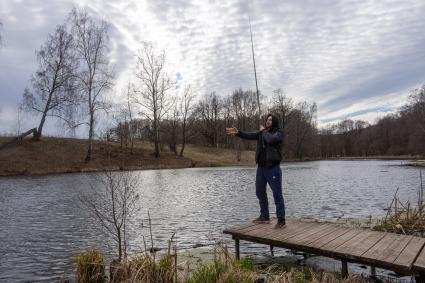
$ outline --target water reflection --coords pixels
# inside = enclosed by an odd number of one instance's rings
[[[106,253],[111,253],[112,246],[89,213],[80,207],[77,199],[79,191],[90,192],[94,174],[69,174],[43,177],[17,177],[0,179],[0,228],[0,255],[0,281],[22,281],[26,280],[45,281],[68,277],[72,272],[72,257],[87,247],[96,246]],[[143,236],[148,242],[150,232],[146,227],[147,210],[151,214],[155,246],[165,247],[168,239],[176,232],[179,248],[189,248],[196,244],[209,244],[211,239],[224,237],[221,232],[225,227],[248,221],[258,216],[258,206],[254,189],[255,167],[229,168],[207,168],[171,170],[157,170],[134,172],[140,179],[141,211],[131,223],[132,253],[144,249]],[[385,208],[398,187],[401,200],[414,200],[419,186],[418,169],[397,166],[401,161],[317,161],[317,162],[283,164],[284,197],[288,216],[330,219],[341,217],[365,218],[382,216]],[[242,253],[264,252],[268,247],[244,243]],[[270,192],[270,209],[274,214],[273,200]],[[231,246],[230,238],[225,238]]]

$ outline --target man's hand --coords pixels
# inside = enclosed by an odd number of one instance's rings
[[[229,135],[233,136],[237,134],[239,132],[237,128],[233,127],[231,128],[226,128],[226,134]]]
[[[264,126],[260,125],[260,131],[264,130],[266,128]]]

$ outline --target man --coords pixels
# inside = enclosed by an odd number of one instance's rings
[[[233,136],[237,136],[243,139],[253,140],[257,140],[256,152],[255,159],[258,166],[256,174],[256,193],[260,206],[260,216],[252,222],[259,223],[269,223],[270,221],[266,188],[267,183],[268,183],[273,193],[274,200],[276,207],[276,214],[278,221],[274,228],[280,228],[285,226],[285,212],[284,201],[282,191],[282,172],[280,167],[280,163],[282,159],[282,146],[283,136],[279,126],[278,118],[268,113],[265,128],[261,126],[259,132],[243,132],[234,127],[232,128],[226,128],[226,134]]]

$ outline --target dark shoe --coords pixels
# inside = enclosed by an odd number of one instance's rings
[[[268,218],[266,218],[261,216],[256,219],[252,221],[254,222],[252,223],[262,224],[266,224],[270,223],[270,219]]]
[[[284,218],[283,220],[278,220],[278,221],[274,227],[276,229],[277,229],[285,227],[286,223]]]

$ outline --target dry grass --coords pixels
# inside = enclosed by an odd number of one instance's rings
[[[119,143],[99,141],[94,141],[93,159],[89,162],[84,161],[88,140],[56,138],[44,138],[38,142],[34,142],[29,139],[23,140],[20,144],[0,150],[0,176],[29,174],[33,175],[57,173],[82,172],[92,171],[154,169],[198,167],[240,165],[254,165],[254,152],[248,151],[241,152],[241,161],[236,161],[236,150],[230,149],[220,149],[190,145],[186,146],[185,153],[183,158],[176,156],[165,147],[162,151],[160,159],[154,158],[153,144],[141,142],[136,142],[132,153],[121,148]],[[0,143],[10,140],[10,138],[0,137]]]
[[[181,158],[176,156],[165,147],[161,153],[161,159],[154,158],[152,144],[141,142],[136,142],[132,153],[121,148],[119,143],[98,141],[94,141],[93,158],[89,163],[84,161],[87,148],[87,140],[58,138],[44,138],[38,142],[34,142],[29,139],[24,139],[20,144],[0,150],[0,176],[28,174],[32,175],[110,170],[129,170],[175,168],[214,166],[243,165],[254,165],[254,152],[245,151],[241,153],[241,161],[236,161],[236,150],[228,149],[220,149],[188,145],[185,150],[185,157]],[[0,137],[0,143],[10,140],[10,138]]]
[[[212,262],[199,266],[192,271],[187,262],[176,265],[175,251],[170,252],[170,248],[166,254],[156,256],[146,253],[124,262],[114,267],[115,273],[111,282],[155,282],[170,283],[174,282],[189,283],[244,283],[259,282],[282,283],[300,283],[309,282],[320,283],[324,282],[335,283],[359,283],[368,282],[368,280],[360,276],[351,275],[346,278],[341,278],[337,275],[324,272],[319,273],[303,267],[297,268],[292,268],[287,271],[283,270],[274,266],[270,266],[264,269],[258,269],[248,260],[237,261],[223,243],[215,246],[213,251],[214,255]],[[179,266],[182,272],[176,273]]]
[[[373,229],[380,231],[392,232],[402,234],[415,235],[423,237],[425,236],[425,212],[424,193],[422,179],[422,171],[420,171],[420,187],[418,191],[416,204],[412,205],[409,201],[402,203],[398,197],[396,192],[390,205],[387,209],[387,215]]]
[[[196,167],[207,166],[222,166],[245,165],[255,165],[255,151],[241,151],[240,158],[239,162],[237,159],[237,149],[227,149],[211,147],[203,147],[192,145],[187,145],[185,148],[185,156],[193,160]]]
[[[103,256],[96,248],[91,248],[83,252],[78,255],[75,260],[76,264],[76,268],[77,282],[82,283],[90,282],[91,283],[102,283],[107,281],[107,278],[105,274],[105,261]]]

